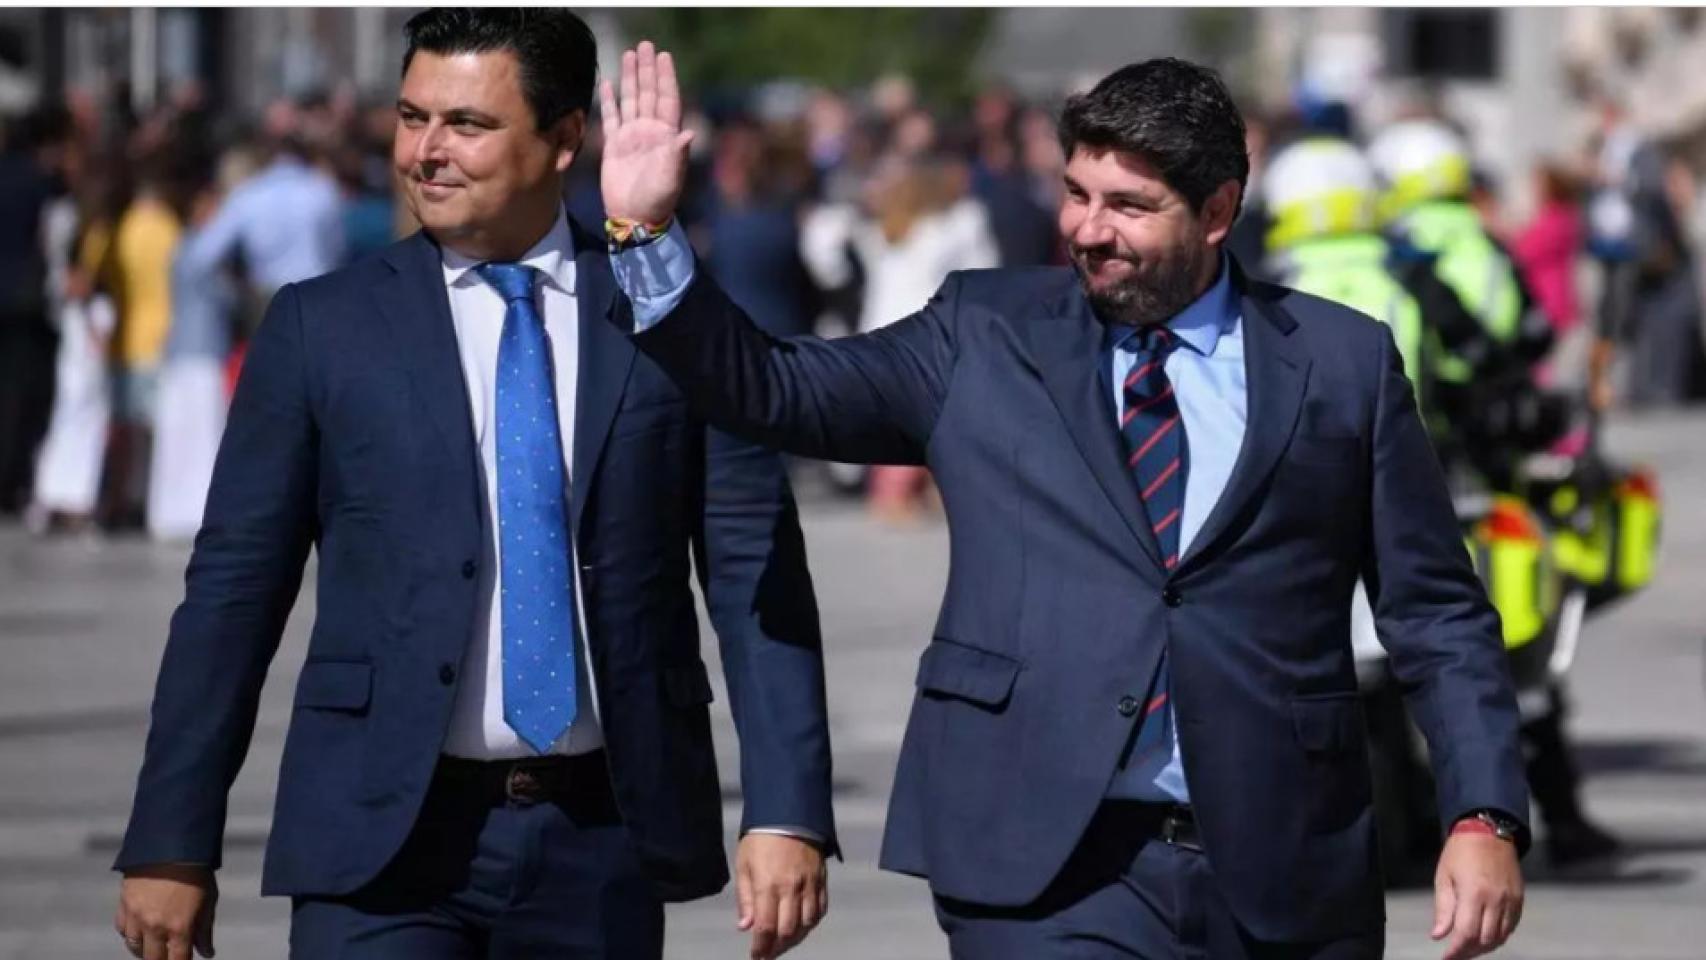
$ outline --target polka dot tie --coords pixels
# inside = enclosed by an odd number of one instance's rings
[[[574,559],[565,500],[565,470],[548,342],[542,317],[534,301],[535,269],[514,263],[485,263],[476,272],[504,298],[506,310],[499,348],[496,399],[498,521],[501,573],[503,702],[505,722],[536,751],[544,754],[573,722],[577,708],[575,653],[578,624],[572,578]]]

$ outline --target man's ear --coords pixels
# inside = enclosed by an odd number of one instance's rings
[[[1242,189],[1236,180],[1226,180],[1205,201],[1201,216],[1205,232],[1205,240],[1211,244],[1220,244],[1225,240],[1237,216]]]
[[[585,135],[587,118],[585,111],[575,110],[560,119],[552,127],[550,138],[554,144],[555,154],[554,165],[557,172],[562,173],[567,171],[579,151]]]

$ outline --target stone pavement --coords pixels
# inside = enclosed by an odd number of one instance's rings
[[[186,550],[141,542],[34,542],[15,527],[0,528],[0,868],[0,960],[119,960],[125,956],[110,926],[117,881],[108,866],[123,826],[147,721],[147,707],[170,612],[181,593]],[[1531,893],[1523,930],[1501,957],[1537,960],[1703,960],[1706,956],[1706,631],[1706,417],[1665,416],[1615,423],[1610,444],[1618,453],[1658,463],[1667,501],[1667,556],[1652,590],[1591,624],[1578,667],[1576,718],[1590,809],[1630,842],[1633,854],[1617,867],[1563,875],[1530,858]],[[873,526],[851,505],[813,496],[807,508],[807,533],[824,617],[837,769],[837,805],[847,860],[832,867],[832,915],[795,955],[804,960],[920,960],[947,956],[921,883],[874,870],[885,804],[917,659],[930,628],[945,575],[948,545],[939,525],[898,532]],[[294,675],[302,659],[312,605],[311,575],[267,688],[248,763],[234,788],[217,941],[222,958],[284,960],[285,904],[258,899],[259,864]],[[734,931],[731,893],[670,910],[670,960],[745,957],[744,940]],[[1404,892],[1390,897],[1389,957],[1433,958],[1442,952],[1425,939],[1432,904],[1423,892]],[[729,770],[735,747],[719,680],[716,713],[720,755]],[[737,793],[731,785],[727,821],[736,817]]]

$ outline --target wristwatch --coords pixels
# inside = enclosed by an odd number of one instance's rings
[[[1454,831],[1467,826],[1476,832],[1488,832],[1500,839],[1520,846],[1523,830],[1521,823],[1515,819],[1493,810],[1481,809],[1462,819],[1454,826]]]

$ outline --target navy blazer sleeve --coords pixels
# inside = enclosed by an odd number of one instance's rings
[[[1499,619],[1471,565],[1445,479],[1423,425],[1389,328],[1379,327],[1379,378],[1373,424],[1371,513],[1364,573],[1379,633],[1410,710],[1429,743],[1442,823],[1449,825],[1477,808],[1493,808],[1527,823],[1529,804],[1518,740],[1519,716],[1507,667]]]
[[[299,299],[294,287],[286,286],[275,297],[247,354],[216,461],[204,515],[186,574],[186,597],[173,616],[155,692],[149,734],[128,830],[115,869],[169,862],[220,864],[228,792],[248,750],[265,675],[300,587],[307,554],[316,537],[315,488],[318,439],[310,408]]]
[[[782,460],[774,453],[716,430],[707,430],[703,519],[694,541],[694,561],[709,616],[716,632],[738,737],[744,806],[741,832],[754,828],[804,829],[832,851],[837,850],[831,800],[831,757],[818,612],[797,510]]]
[[[828,341],[807,337],[782,340],[762,332],[701,270],[681,302],[659,323],[634,337],[637,344],[669,370],[696,409],[705,412],[713,424],[749,440],[800,455],[844,462],[904,464],[921,463],[947,391],[954,360],[953,322],[958,281],[951,277],[920,312],[871,333]],[[632,306],[625,297],[613,318],[626,330],[633,330]]]

